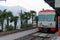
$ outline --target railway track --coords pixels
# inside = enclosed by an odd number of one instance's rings
[[[32,35],[32,39],[30,40],[56,40],[54,39],[53,39],[56,35],[57,37],[56,33],[54,34],[42,33],[36,33]]]
[[[56,35],[56,33],[54,34],[42,33],[37,32],[32,34],[19,38],[15,40],[53,40],[53,39]],[[55,40],[55,39],[54,38],[54,40]]]

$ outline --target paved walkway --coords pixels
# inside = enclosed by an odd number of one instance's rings
[[[34,29],[33,29],[25,31],[12,34],[6,36],[0,37],[0,40],[12,40],[25,36],[38,31],[38,29],[36,28]]]

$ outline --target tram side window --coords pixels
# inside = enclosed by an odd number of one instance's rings
[[[57,19],[55,14],[54,19],[55,22]]]

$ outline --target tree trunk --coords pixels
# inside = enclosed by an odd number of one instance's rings
[[[33,12],[32,14],[32,26],[33,24]]]
[[[26,24],[28,24],[28,20],[26,18]]]
[[[22,26],[22,17],[21,19],[21,28]]]
[[[15,28],[13,29],[16,29],[17,23],[17,21],[15,21],[14,24]]]
[[[22,27],[22,15],[21,17],[22,13],[22,9],[21,12],[20,17],[21,25],[21,29]]]
[[[3,32],[3,27],[4,19],[2,17],[2,21],[1,26]]]
[[[9,17],[7,15],[7,26],[9,26]]]

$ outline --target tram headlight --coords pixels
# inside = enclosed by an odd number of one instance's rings
[[[42,25],[42,23],[39,24]]]

